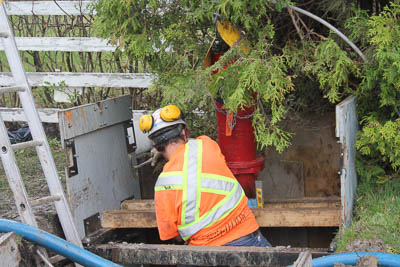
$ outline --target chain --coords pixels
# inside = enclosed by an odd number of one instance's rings
[[[214,105],[217,111],[223,114],[225,114],[228,122],[229,129],[232,130],[235,126],[237,121],[237,117],[239,119],[248,119],[252,117],[253,117],[254,113],[255,112],[251,112],[253,113],[242,116],[239,116],[236,111],[234,114],[233,112],[233,120],[230,120],[229,115],[229,114],[227,111],[220,108],[214,103]]]

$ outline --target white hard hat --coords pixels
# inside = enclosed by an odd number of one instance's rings
[[[186,125],[185,121],[181,118],[181,116],[177,119],[170,121],[166,121],[161,117],[161,113],[166,107],[156,110],[152,115],[152,116],[154,120],[153,127],[149,130],[148,134],[150,138],[151,136],[151,135],[163,129],[174,125],[181,124]]]
[[[175,105],[169,105],[155,111],[152,115],[147,114],[142,116],[139,121],[139,127],[144,133],[148,133],[148,137],[151,138],[153,134],[159,131],[172,126],[180,124],[184,125],[185,128],[187,123],[183,120],[183,116],[181,110]]]

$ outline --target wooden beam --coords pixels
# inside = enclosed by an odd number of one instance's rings
[[[151,85],[154,78],[154,75],[147,73],[81,73],[59,72],[28,72],[27,74],[28,80],[31,86],[41,86],[58,85],[62,83],[65,83],[67,87],[107,87],[120,88],[124,87],[147,88]],[[0,75],[0,84],[3,86],[12,86],[14,82],[11,73],[6,73],[2,72]]]
[[[340,224],[340,207],[330,208],[324,207],[322,208],[262,208],[252,209],[253,212],[260,227],[338,227]],[[103,211],[101,215],[101,224],[103,228],[153,228],[157,227],[156,218],[154,208],[150,209],[142,209],[138,208],[137,210],[127,209]]]
[[[79,15],[87,15],[96,14],[95,10],[92,11],[91,4],[94,2],[90,1],[7,1],[5,4],[6,10],[8,15],[70,15],[74,16]]]
[[[296,198],[274,199],[268,199],[264,204],[264,208],[274,209],[279,208],[286,208],[290,209],[301,208],[299,209],[308,208],[336,208],[340,207],[340,197],[329,197],[325,198],[321,197],[306,197],[304,198]],[[121,209],[141,210],[142,209],[154,209],[154,200],[125,200],[121,205]]]
[[[99,38],[95,37],[15,37],[16,41],[17,47],[19,51],[43,51],[84,52],[113,52],[116,50],[117,46],[109,44],[109,40]],[[2,43],[0,43],[0,51],[4,51],[4,47]]]
[[[89,250],[100,256],[122,265],[139,264],[170,265],[210,266],[287,266],[292,264],[305,249],[277,247],[273,248],[263,247],[219,247],[197,246],[171,245],[137,244],[103,244],[89,247]],[[328,252],[311,250],[313,257],[320,257],[329,255]]]
[[[11,121],[9,122],[18,121],[26,121],[26,118],[24,112],[22,108],[0,108],[0,114],[2,117],[3,121]],[[39,116],[42,122],[49,123],[58,123],[58,112],[62,110],[63,109],[59,109],[48,108],[44,109],[38,109]]]
[[[325,207],[328,208],[333,208],[340,207],[341,201],[339,197],[304,197],[300,198],[283,198],[267,199],[264,205],[265,208],[321,208]]]
[[[260,227],[339,227],[340,223],[340,218],[341,212],[340,208],[294,208],[290,209],[286,208],[278,208],[274,209],[266,208],[261,209],[252,209],[253,212]]]
[[[101,223],[102,228],[155,228],[157,227],[155,211],[153,210],[107,210],[102,212],[100,217]]]

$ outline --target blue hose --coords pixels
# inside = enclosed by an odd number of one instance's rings
[[[347,265],[356,265],[358,259],[365,255],[371,255],[377,257],[378,259],[379,266],[394,267],[400,267],[400,255],[394,254],[374,252],[351,252],[347,253],[334,254],[327,256],[313,259],[312,262],[313,267],[332,267],[335,262],[340,263]]]
[[[75,245],[75,244],[70,243],[65,240],[41,230],[21,223],[9,220],[0,219],[0,232],[13,232],[21,236],[26,239],[39,245],[52,250],[58,254],[63,256],[73,261],[85,266],[96,267],[106,267],[104,266],[123,267],[120,265],[118,265],[101,257]]]

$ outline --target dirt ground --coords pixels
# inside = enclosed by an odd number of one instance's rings
[[[376,252],[387,252],[388,246],[384,244],[384,242],[383,241],[379,239],[373,240],[360,239],[356,239],[345,247],[346,248],[340,252],[359,252],[363,251]]]

